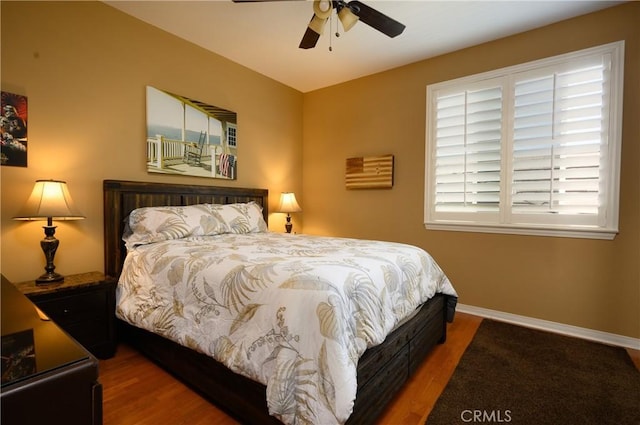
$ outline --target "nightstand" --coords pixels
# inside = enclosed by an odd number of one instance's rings
[[[98,358],[104,359],[114,356],[116,348],[115,327],[115,293],[116,281],[105,277],[104,273],[96,272],[90,272],[81,274],[65,276],[64,282],[47,285],[36,285],[35,281],[18,282],[14,285],[56,323]]]

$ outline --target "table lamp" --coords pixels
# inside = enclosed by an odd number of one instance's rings
[[[291,233],[293,225],[292,226],[290,213],[295,212],[301,212],[302,210],[297,201],[294,192],[282,192],[280,199],[280,204],[277,212],[287,213],[285,228],[287,233]]]
[[[85,218],[76,208],[70,196],[66,182],[55,180],[37,180],[30,196],[20,211],[13,219],[18,220],[47,220],[47,225],[43,227],[46,236],[41,242],[41,246],[46,258],[45,273],[36,279],[36,284],[47,284],[64,281],[64,276],[54,272],[55,266],[53,261],[59,242],[54,236],[56,227],[53,223],[53,219],[60,220],[76,220]]]

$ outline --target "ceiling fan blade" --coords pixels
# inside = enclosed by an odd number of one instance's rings
[[[328,17],[321,17],[315,12],[308,25],[304,35],[300,43],[299,48],[305,49],[314,48],[320,36],[323,32],[324,27],[328,18],[329,14],[325,15]]]
[[[319,40],[320,35],[309,27],[308,26],[298,48],[307,49],[314,48]]]
[[[353,13],[359,17],[361,21],[392,38],[404,32],[405,26],[399,22],[357,0],[355,0],[348,3],[347,6]]]

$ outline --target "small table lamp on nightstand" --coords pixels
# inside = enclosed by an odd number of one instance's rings
[[[56,227],[53,223],[53,219],[60,220],[75,220],[85,218],[76,208],[70,196],[66,182],[55,180],[37,180],[30,196],[24,206],[13,219],[18,220],[47,220],[47,225],[43,227],[46,237],[40,242],[47,261],[45,268],[46,273],[36,279],[36,284],[48,284],[63,281],[64,277],[54,271],[55,267],[53,261],[59,242],[54,236]]]
[[[293,192],[283,192],[281,195],[279,209],[278,207],[278,212],[287,213],[285,228],[287,233],[291,233],[293,225],[292,226],[290,212],[301,212],[302,210],[297,201]]]

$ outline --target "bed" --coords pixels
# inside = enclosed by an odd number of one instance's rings
[[[446,323],[452,320],[457,299],[451,287],[445,293],[432,293],[429,299],[400,323],[394,324],[392,330],[381,343],[370,347],[356,360],[357,368],[354,372],[355,401],[346,401],[352,408],[346,424],[372,423],[436,344],[446,340]],[[119,337],[199,392],[242,423],[283,423],[269,414],[267,392],[267,386],[232,370],[234,363],[224,364],[203,353],[204,349],[187,338],[187,343],[178,343],[139,324],[133,327],[128,321],[129,317],[120,310],[119,315],[127,320],[118,320]],[[253,214],[257,211],[261,211],[260,221],[268,222],[268,190],[254,189],[105,180],[103,185],[104,193],[104,214],[105,274],[120,280],[128,250],[123,237],[127,239],[128,248],[143,246],[145,251],[149,245],[157,246],[174,241],[155,241],[148,245],[131,243],[138,241],[124,224],[132,211],[152,207],[190,206],[191,210],[204,204],[230,207],[249,205]],[[288,423],[312,423],[315,417],[313,413],[297,411],[283,416]],[[186,253],[208,236],[198,237],[192,235],[178,242],[192,244],[184,247]],[[279,234],[262,234],[262,227],[250,236],[256,238],[298,238]],[[230,249],[238,250],[239,235],[223,235],[230,238]],[[129,280],[124,272],[119,289],[122,295]],[[327,239],[318,237],[312,244],[333,243]],[[354,240],[352,249],[359,250],[359,242]],[[317,402],[318,395],[311,394],[311,399]],[[334,419],[332,423],[341,423],[344,419]],[[165,259],[161,252],[152,254]],[[229,258],[242,256],[223,254]],[[267,246],[275,243],[269,239]],[[278,253],[279,247],[271,250]]]

